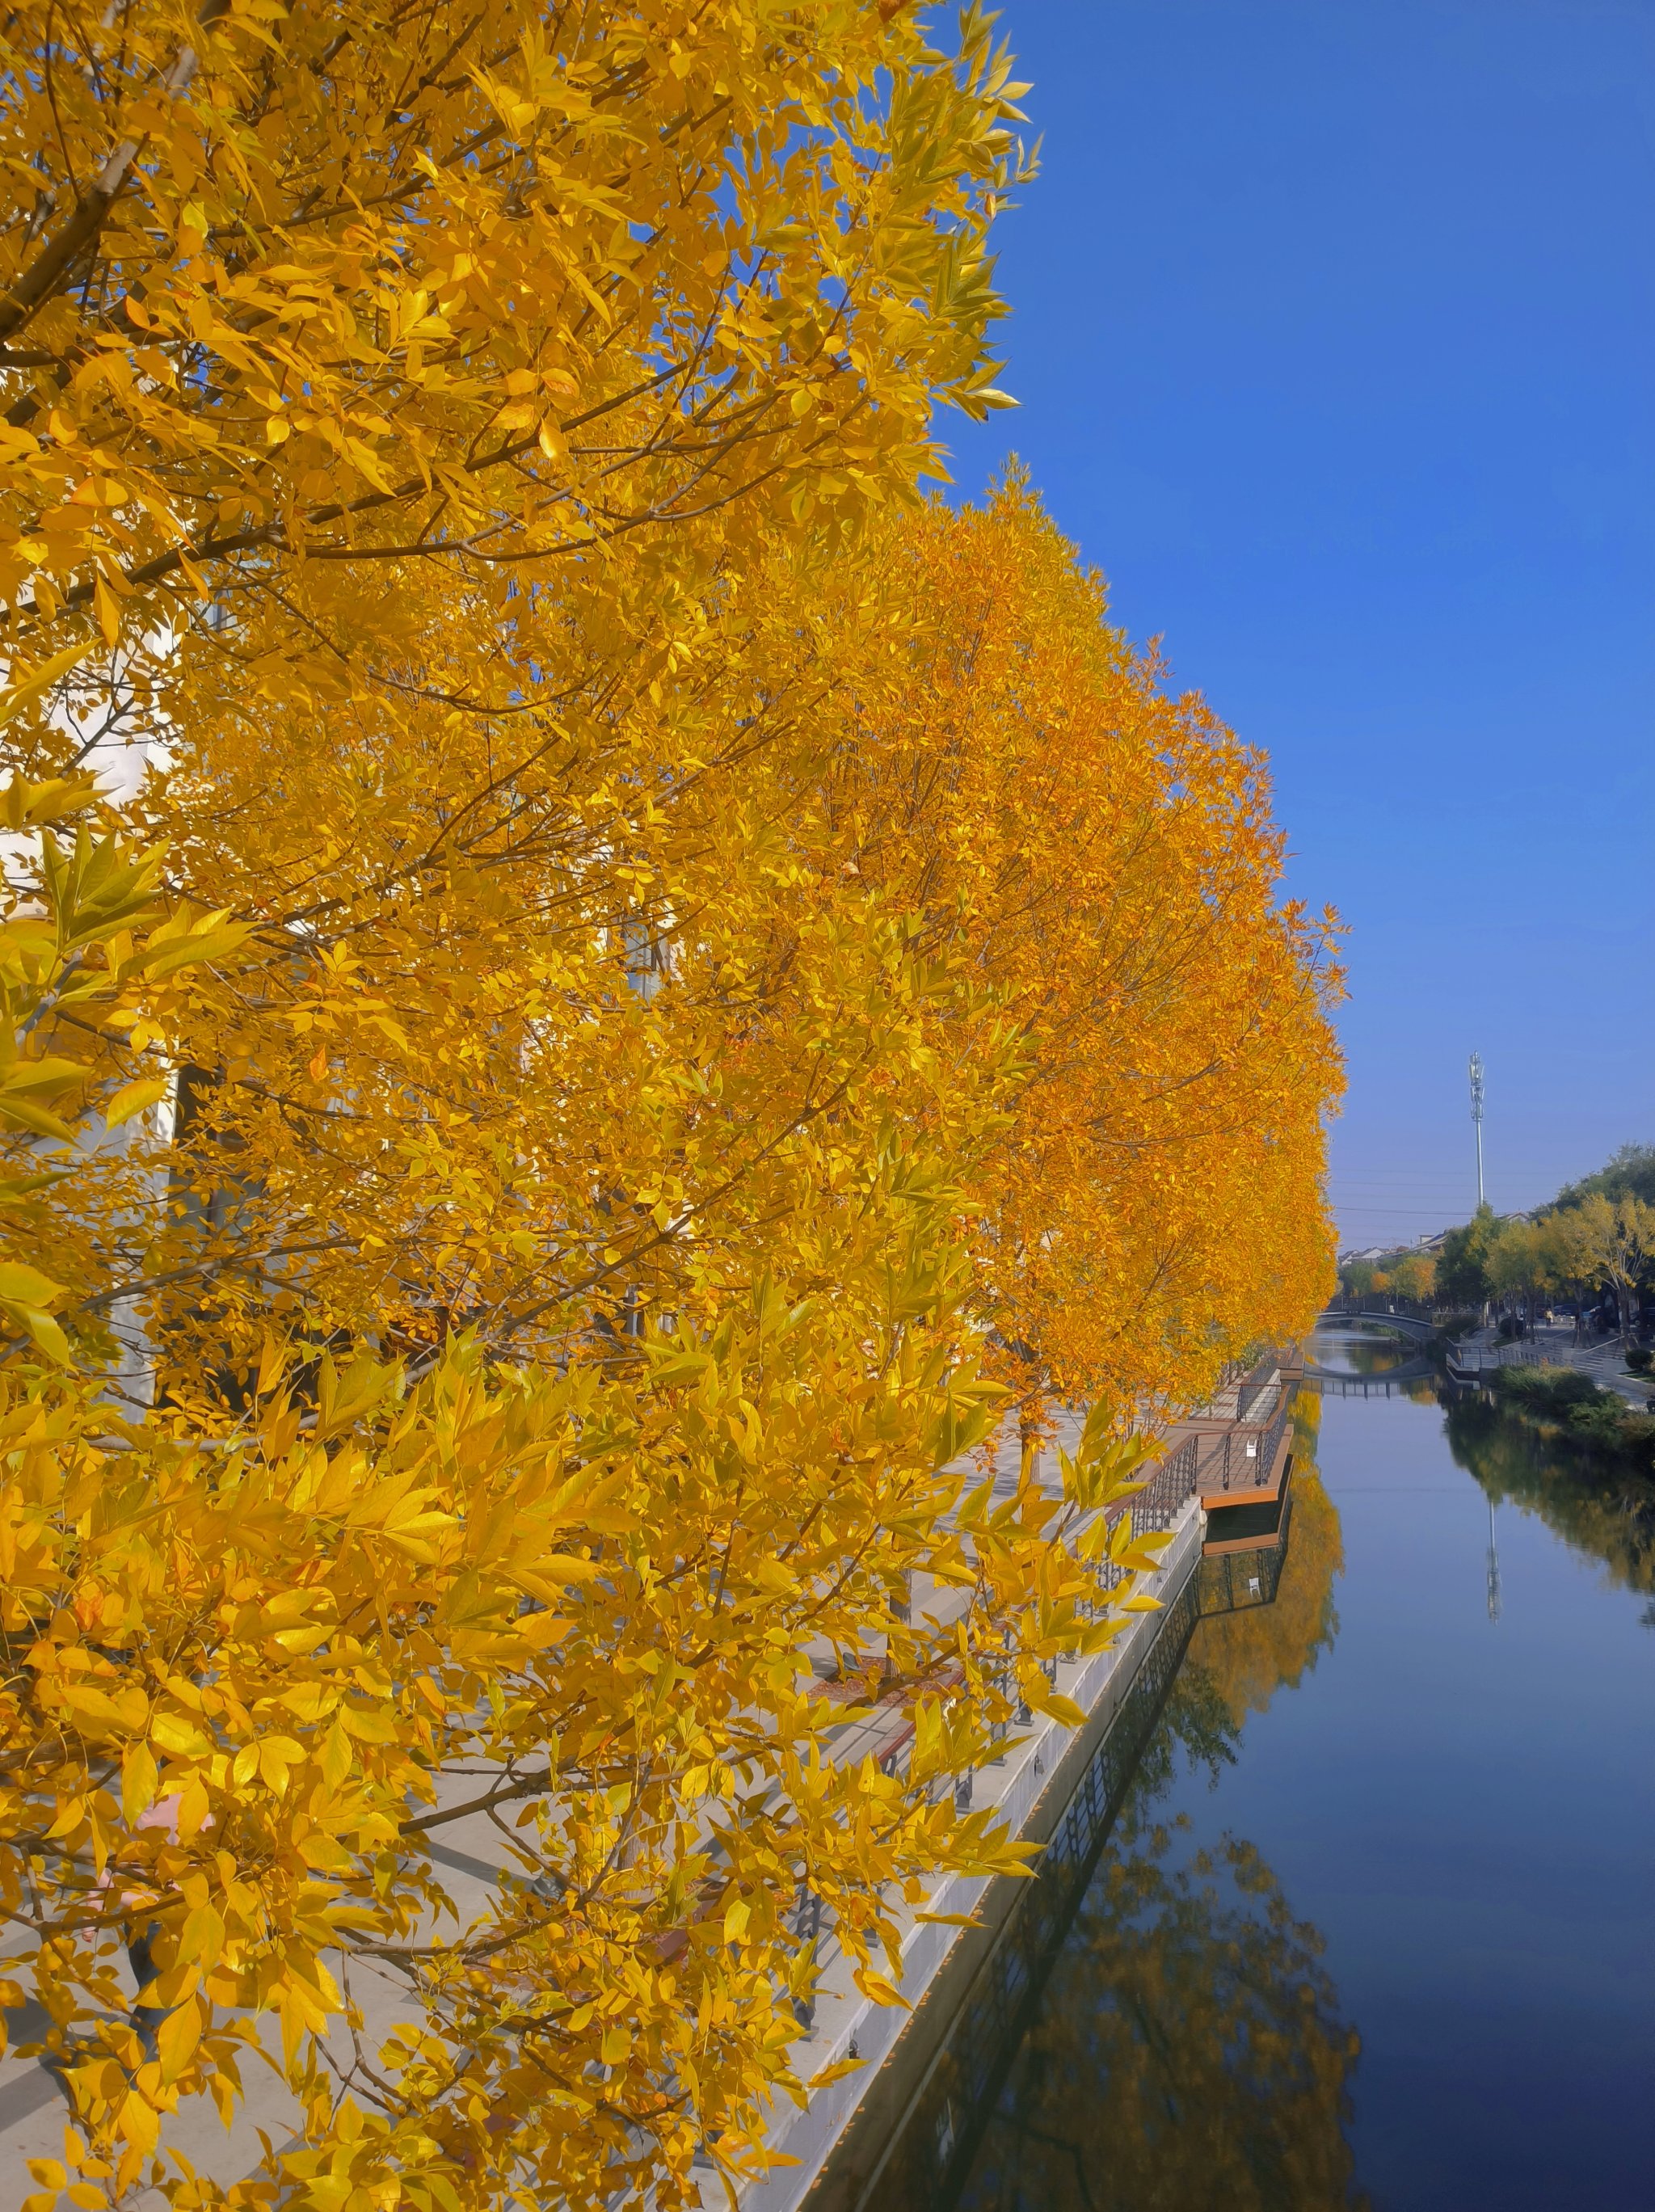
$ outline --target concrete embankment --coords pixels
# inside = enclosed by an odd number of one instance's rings
[[[882,2187],[900,2205],[918,2136],[924,2164],[948,2166],[962,2136],[968,2083],[984,2072],[985,2059],[961,2048],[961,2030],[973,2048],[1003,2009],[1002,1983],[1016,1984],[1029,1936],[1009,1936],[1033,1884],[949,1877],[905,1920],[900,1989],[911,2011],[876,2005],[856,1989],[848,1960],[827,1936],[817,2006],[795,2063],[807,2080],[848,2057],[861,2062],[858,2070],[776,2112],[770,2144],[792,2162],[743,2192],[743,2212],[792,2212],[809,2199],[809,2212],[864,2212]],[[1203,1418],[1173,1431],[1139,1511],[1171,1537],[1158,1571],[1144,1586],[1160,1609],[1137,1614],[1109,1650],[1061,1666],[1057,1686],[1088,1714],[1086,1726],[1075,1731],[1036,1717],[1000,1760],[972,1777],[972,1807],[997,1810],[1013,1833],[1050,1850],[1059,1837],[1066,1861],[1094,1848],[1113,1810],[1105,1776],[1125,1777],[1136,1758],[1139,1722],[1155,1710],[1193,1625],[1193,1592],[1211,1510],[1234,1516],[1284,1510],[1288,1465],[1288,1382],[1276,1367],[1233,1383]],[[918,1911],[973,1916],[980,1924],[968,1929],[918,1918]]]

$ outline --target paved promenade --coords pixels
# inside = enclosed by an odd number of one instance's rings
[[[1584,1373],[1602,1388],[1618,1391],[1630,1405],[1641,1411],[1655,1391],[1655,1376],[1634,1375],[1626,1366],[1622,1346],[1618,1336],[1577,1344],[1573,1323],[1540,1324],[1537,1326],[1531,1336],[1505,1348],[1513,1364],[1543,1364],[1572,1367]],[[1466,1349],[1497,1346],[1497,1338],[1493,1329],[1481,1329],[1462,1341]]]

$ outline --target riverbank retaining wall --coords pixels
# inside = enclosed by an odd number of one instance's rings
[[[794,2061],[804,2080],[853,2055],[862,2062],[857,2071],[813,2093],[802,2111],[790,2103],[776,2111],[770,2147],[793,2161],[742,2192],[742,2212],[796,2212],[883,2069],[903,2060],[896,2047],[910,2029],[911,2012],[876,2004],[856,1988],[847,1958],[837,1952],[825,1960],[812,2028]],[[997,1809],[1015,1835],[1044,1841],[1063,1810],[1077,1769],[1112,1720],[1159,1634],[1163,1612],[1137,1613],[1112,1646],[1086,1659],[1060,1663],[1057,1686],[1087,1712],[1087,1728],[1076,1731],[1037,1716],[999,1764],[976,1771],[973,1808]],[[901,1993],[916,2011],[972,1929],[918,1919],[917,1911],[980,1916],[991,1923],[1015,1903],[1013,1880],[948,1877],[907,1915],[902,1946]],[[1197,1497],[1179,1507],[1160,1569],[1142,1587],[1166,1607],[1198,1568],[1205,1517]],[[907,2069],[917,2078],[924,2073],[924,2053],[914,2052]]]

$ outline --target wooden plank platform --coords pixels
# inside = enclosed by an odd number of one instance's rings
[[[1258,1504],[1238,1504],[1234,1499],[1216,1510],[1209,1517],[1202,1553],[1206,1557],[1255,1553],[1270,1549],[1280,1542],[1288,1507],[1293,1461],[1289,1451],[1282,1473],[1278,1495]]]
[[[1272,1503],[1281,1496],[1292,1442],[1292,1430],[1290,1423],[1285,1426],[1274,1463],[1264,1482],[1246,1487],[1203,1491],[1199,1493],[1203,1510],[1209,1511],[1226,1507]]]

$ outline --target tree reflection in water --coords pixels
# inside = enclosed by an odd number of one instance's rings
[[[1338,1633],[1332,1586],[1345,1565],[1339,1515],[1320,1480],[1314,1457],[1319,1425],[1320,1400],[1312,1391],[1300,1390],[1294,1408],[1292,1514],[1288,1547],[1275,1601],[1268,1607],[1204,1616],[1194,1635],[1178,1686],[1186,1695],[1197,1690],[1191,1676],[1207,1676],[1205,1693],[1215,1696],[1238,1729],[1249,1712],[1264,1712],[1280,1688],[1296,1686]]]
[[[1574,1549],[1603,1564],[1614,1585],[1655,1595],[1655,1483],[1648,1476],[1592,1460],[1579,1449],[1552,1448],[1524,1423],[1480,1396],[1460,1396],[1446,1402],[1446,1433],[1455,1462],[1467,1469],[1496,1504],[1509,1502],[1536,1514]]]
[[[1338,1517],[1311,1460],[1316,1408],[1301,1401],[1290,1546],[1276,1605],[1203,1621],[987,2126],[959,2202],[965,2212],[1286,2212],[1364,2206],[1345,2134],[1359,2038],[1342,2018],[1317,1929],[1294,1917],[1274,1874],[1251,1844],[1228,1834],[1213,1849],[1194,1853],[1163,1802],[1181,1771],[1205,1767],[1212,1778],[1235,1756],[1247,1715],[1264,1711],[1279,1688],[1299,1682],[1337,1632],[1331,1589],[1343,1562]]]

